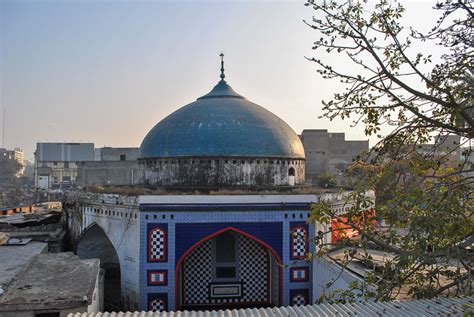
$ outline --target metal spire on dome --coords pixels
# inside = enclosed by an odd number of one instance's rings
[[[224,54],[222,53],[220,54],[221,60],[221,74],[220,76],[221,80],[224,80],[225,76],[224,71]]]

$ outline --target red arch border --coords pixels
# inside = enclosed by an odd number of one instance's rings
[[[195,249],[204,242],[224,232],[229,231],[233,231],[237,233],[245,236],[255,241],[260,244],[264,247],[268,249],[275,257],[277,261],[279,270],[279,305],[281,306],[283,303],[283,266],[282,261],[280,257],[276,251],[269,245],[265,242],[243,231],[231,226],[229,226],[213,233],[201,239],[197,242],[192,245],[189,249],[185,251],[178,261],[175,268],[175,308],[177,311],[178,307],[179,292],[178,289],[178,280],[179,270],[184,259]]]

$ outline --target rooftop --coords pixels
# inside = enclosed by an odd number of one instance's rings
[[[15,278],[18,274],[31,260],[35,256],[41,253],[46,253],[48,248],[47,243],[35,242],[30,242],[24,245],[0,245],[0,300],[4,291]]]
[[[16,280],[10,284],[4,295],[0,297],[0,311],[17,311],[53,307],[72,308],[84,305],[84,302],[91,303],[100,268],[98,259],[81,260],[71,252],[66,253],[46,254],[41,254],[35,255],[31,261],[23,270],[21,275],[18,275]]]

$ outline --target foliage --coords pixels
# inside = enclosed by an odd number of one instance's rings
[[[337,182],[335,178],[332,174],[328,173],[323,173],[319,175],[318,175],[316,179],[316,181],[319,187],[324,188],[334,188],[337,184]]]
[[[0,184],[7,184],[16,181],[18,172],[20,171],[21,167],[20,163],[19,162],[15,160],[11,160],[6,158],[0,157]]]
[[[360,240],[343,239],[338,244],[347,248],[347,263],[353,258],[355,248],[365,251],[373,247],[390,253],[393,257],[368,274],[363,282],[353,284],[350,291],[338,292],[333,299],[350,301],[357,294],[378,299],[391,299],[401,295],[418,298],[430,298],[443,293],[472,293],[472,288],[474,212],[473,203],[474,166],[469,160],[472,152],[470,145],[474,136],[473,33],[473,3],[466,0],[437,2],[433,7],[441,16],[427,34],[403,25],[402,21],[405,8],[396,1],[379,0],[376,4],[364,1],[310,1],[306,4],[316,10],[313,20],[305,23],[319,34],[320,39],[313,45],[319,57],[307,58],[317,64],[319,73],[325,78],[339,80],[346,89],[324,103],[324,116],[330,119],[351,119],[353,124],[363,124],[367,135],[377,135],[381,140],[366,157],[362,157],[347,171],[355,190],[347,200],[349,211],[343,217],[323,202],[315,204],[310,220],[329,224],[333,218],[360,232]],[[360,211],[372,208],[364,193],[373,188],[377,194],[376,216],[379,226],[373,226],[368,218],[364,224],[360,222]],[[319,256],[324,256],[333,246],[324,237],[329,231],[319,233],[316,239]],[[342,68],[324,61],[327,54],[335,54],[350,61],[354,67]],[[423,43],[435,43],[444,53],[434,57],[431,52],[420,51]],[[383,127],[391,127],[391,132],[384,136],[381,132]],[[432,146],[425,145],[436,135],[440,136]]]

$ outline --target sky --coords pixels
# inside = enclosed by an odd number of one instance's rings
[[[0,0],[0,118],[6,111],[5,148],[23,147],[27,160],[32,160],[36,142],[94,142],[95,146],[138,147],[146,134],[155,124],[174,111],[210,91],[219,80],[220,52],[225,54],[226,80],[237,92],[274,113],[285,121],[299,134],[304,129],[327,129],[331,132],[346,132],[346,139],[368,139],[363,132],[363,126],[351,127],[349,121],[319,119],[323,100],[330,100],[333,93],[340,91],[339,84],[320,78],[315,66],[304,58],[314,56],[311,46],[318,38],[316,33],[303,23],[303,19],[311,20],[314,11],[301,0],[281,1],[145,1],[79,0],[57,1],[33,0]],[[431,8],[434,1],[420,0],[406,0],[406,21],[416,26],[429,26],[436,16]],[[352,65],[340,64],[337,56],[330,56],[332,62],[348,68]],[[3,119],[0,123],[0,134],[3,129]]]

